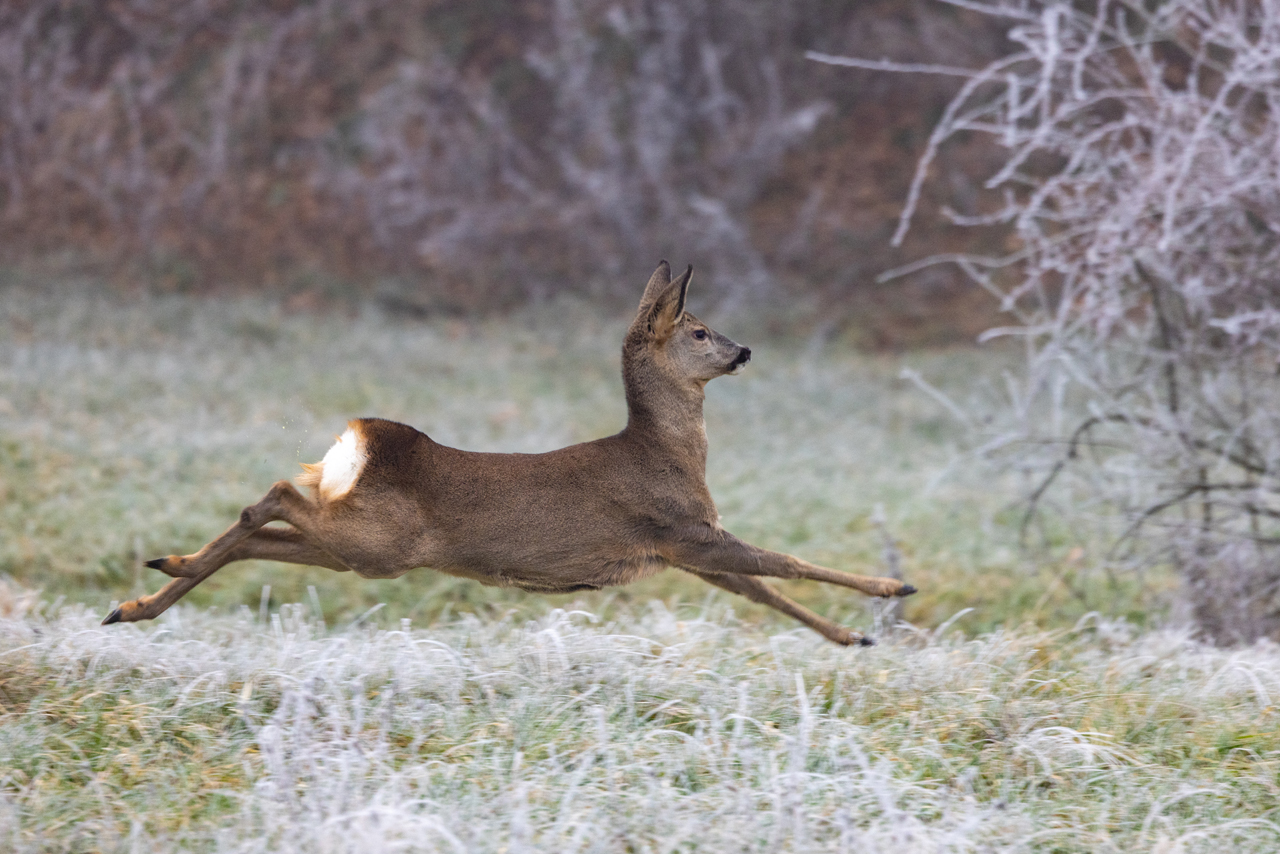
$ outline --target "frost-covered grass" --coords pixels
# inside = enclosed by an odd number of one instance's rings
[[[153,624],[97,626],[110,602],[157,588],[164,579],[139,566],[140,558],[198,548],[300,461],[319,459],[348,416],[374,414],[406,421],[462,448],[538,451],[616,431],[625,418],[617,360],[624,319],[601,319],[587,306],[559,304],[488,322],[398,320],[373,308],[294,316],[263,300],[108,299],[66,289],[0,291],[0,574],[0,637],[0,851],[330,852],[1151,851],[1276,850],[1280,786],[1280,651],[1270,644],[1225,651],[1113,618],[1150,600],[1088,578],[1094,544],[1065,530],[1041,532],[1049,549],[1029,558],[1015,551],[1016,487],[961,459],[967,437],[941,406],[897,378],[905,362],[962,399],[1000,369],[1000,357],[963,351],[875,357],[756,335],[703,314],[756,351],[747,373],[709,386],[710,482],[728,528],[753,541],[845,569],[877,571],[881,542],[870,515],[882,503],[918,594],[907,601],[912,629],[874,649],[840,649],[793,623],[672,572],[619,591],[555,598],[482,587],[422,570],[390,583],[267,563],[229,566]],[[832,617],[868,628],[865,599],[824,586],[792,583],[787,590]]]
[[[656,603],[607,623],[582,612],[548,611],[534,621],[467,616],[422,628],[325,630],[302,606],[286,606],[263,622],[247,609],[235,617],[180,606],[154,624],[99,628],[96,613],[76,607],[0,620],[0,846],[8,851],[475,852],[913,852],[972,851],[1117,852],[1268,851],[1280,846],[1280,828],[1271,821],[1280,805],[1280,650],[1271,644],[1224,652],[1171,632],[1134,633],[1096,618],[1059,633],[997,632],[971,641],[956,633],[919,633],[867,650],[838,648],[801,629],[770,636],[715,609],[681,619]]]

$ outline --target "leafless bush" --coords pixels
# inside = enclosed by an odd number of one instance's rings
[[[1013,322],[986,335],[1024,341],[1028,370],[1008,391],[1019,429],[995,442],[1041,473],[1033,505],[1064,475],[1083,475],[1099,499],[1121,507],[1129,520],[1116,556],[1170,561],[1182,572],[1190,609],[1205,632],[1224,642],[1280,635],[1280,395],[1276,385],[1280,350],[1280,4],[1247,0],[1099,0],[1095,2],[948,0],[1010,20],[1009,38],[1022,49],[972,75],[944,113],[923,156],[896,238],[902,240],[939,145],[966,133],[990,134],[1007,152],[1002,167],[985,181],[996,202],[981,216],[952,216],[961,224],[1011,223],[1017,248],[1003,257],[946,257],[998,298]],[[955,69],[897,68],[963,74]]]
[[[282,70],[296,67],[307,38],[336,12],[326,3],[280,11],[255,6],[232,15],[228,3],[191,4],[161,0],[142,0],[110,5],[37,0],[0,8],[0,185],[4,189],[1,209],[10,257],[32,248],[102,250],[118,256],[176,251],[200,259],[200,244],[252,250],[235,215],[270,194],[263,154],[287,161],[289,150],[273,137],[281,122],[273,118]]]
[[[785,4],[748,14],[731,0],[624,2],[559,0],[552,7],[510,0],[491,21],[465,3],[372,1],[264,4],[135,0],[113,4],[35,0],[0,9],[0,208],[10,247],[46,240],[52,248],[100,243],[119,256],[147,256],[160,265],[241,258],[247,271],[296,268],[304,256],[329,269],[438,274],[448,302],[482,304],[564,288],[564,276],[584,266],[607,275],[678,249],[712,268],[737,294],[766,288],[766,264],[748,236],[747,212],[787,150],[810,133],[829,105],[783,84],[784,66],[804,64],[790,43],[805,10]],[[176,278],[199,276],[202,271],[174,269]]]
[[[545,100],[532,118],[540,127],[532,140],[512,131],[521,111],[500,102],[486,86],[470,84],[442,61],[403,62],[389,81],[365,103],[356,130],[365,156],[341,170],[343,191],[362,202],[376,236],[388,246],[407,245],[428,259],[456,266],[473,264],[478,252],[501,246],[514,255],[511,266],[527,262],[530,240],[554,248],[557,255],[613,274],[657,252],[679,234],[682,248],[708,261],[722,281],[763,289],[767,280],[764,262],[749,240],[745,213],[789,146],[805,138],[828,107],[819,101],[789,107],[779,79],[777,52],[768,50],[769,37],[785,31],[790,23],[785,11],[763,16],[726,15],[722,4],[664,2],[620,5],[589,0],[558,0],[549,26],[523,56],[523,70],[537,77],[524,85]],[[577,265],[562,262],[546,266],[560,274]],[[742,51],[747,44],[762,48],[756,54]]]

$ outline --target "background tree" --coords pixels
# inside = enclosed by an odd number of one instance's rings
[[[1184,600],[1205,634],[1225,642],[1280,635],[1280,272],[1280,5],[1226,0],[1058,2],[949,0],[1008,22],[1008,37],[1022,48],[972,74],[941,117],[920,164],[894,241],[906,236],[926,180],[943,145],[975,133],[991,137],[1005,151],[1000,167],[984,179],[988,203],[976,216],[950,212],[953,223],[970,226],[1008,225],[1017,239],[1009,251],[995,256],[962,254],[931,258],[952,263],[997,297],[1010,323],[987,331],[985,338],[1016,338],[1026,350],[1026,373],[1008,385],[1008,400],[1018,426],[991,443],[1040,476],[1030,498],[1033,512],[1068,478],[1077,478],[1074,493],[1122,510],[1127,521],[1109,566],[1171,562],[1182,576]]]

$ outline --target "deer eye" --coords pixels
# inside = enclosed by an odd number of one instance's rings
[[[705,340],[707,337],[707,331],[704,329],[697,329],[692,332],[694,338],[698,340]]]

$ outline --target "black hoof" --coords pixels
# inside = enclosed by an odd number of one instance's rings
[[[859,645],[865,647],[873,646],[877,643],[875,639],[871,637],[865,637],[860,638],[858,642]]]
[[[900,597],[909,596],[919,591],[913,586],[908,584],[903,586],[897,593],[896,595]]]
[[[144,565],[149,568],[160,570],[167,559],[168,558],[159,558],[145,561]]]
[[[107,625],[120,622],[122,614],[121,609],[118,608],[114,610],[102,621],[101,625]]]

